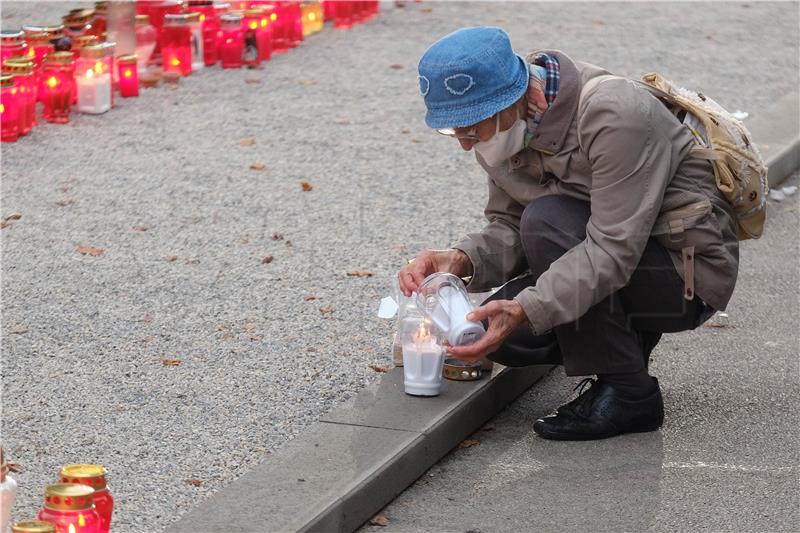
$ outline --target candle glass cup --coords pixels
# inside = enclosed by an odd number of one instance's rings
[[[189,76],[192,71],[192,54],[191,50],[192,34],[189,18],[184,14],[167,14],[164,19],[164,25],[161,37],[162,66],[164,73],[175,72],[183,76]]]
[[[41,73],[41,84],[39,88],[41,95],[40,99],[44,105],[43,116],[46,121],[53,123],[69,123],[72,100],[72,93],[74,89],[74,62],[72,52],[63,51],[50,54],[45,58]]]
[[[17,31],[3,30],[0,34],[0,64],[10,57],[25,56],[28,46],[24,39],[24,33],[21,31]]]
[[[91,33],[92,28],[92,24],[95,14],[95,10],[90,8],[77,8],[71,10],[68,14],[62,17],[65,34],[73,40],[78,37],[84,36]]]
[[[20,133],[20,104],[19,91],[13,75],[0,75],[0,141],[5,142],[16,142]]]
[[[117,57],[117,62],[119,85],[120,96],[125,97],[134,97],[139,96],[139,87],[137,63],[137,58],[135,54],[130,55],[125,55]]]
[[[150,23],[148,15],[136,15],[135,22],[135,52],[138,58],[138,66],[140,71],[143,71],[145,67],[149,64],[155,48],[158,38],[156,30]]]
[[[202,35],[203,62],[205,66],[212,66],[216,64],[218,60],[218,52],[217,48],[220,26],[218,11],[214,4],[213,0],[189,0],[188,11],[199,13]]]
[[[75,77],[77,88],[77,108],[79,112],[89,114],[101,114],[110,110],[112,106],[113,85],[111,73],[107,61],[106,48],[101,44],[87,46],[82,49],[82,55],[77,62],[75,70]]]
[[[61,483],[70,483],[83,485],[94,488],[93,501],[100,520],[100,525],[101,531],[109,532],[114,502],[108,487],[106,479],[107,471],[103,466],[95,464],[72,464],[64,466],[59,473]]]
[[[409,332],[401,332],[404,376],[404,389],[407,394],[415,396],[437,396],[441,393],[442,375],[444,360],[444,351],[435,334],[431,330],[425,319],[420,319],[413,331]]]
[[[240,68],[242,65],[242,59],[244,47],[244,37],[242,29],[242,16],[231,13],[221,16],[221,24],[220,57],[222,68]]]
[[[418,290],[417,299],[417,306],[442,334],[452,346],[466,345],[471,344],[480,339],[485,332],[483,325],[479,322],[469,321],[466,317],[473,308],[461,278],[448,273],[434,273],[424,279]]]
[[[263,10],[256,8],[252,8],[245,11],[242,22],[242,26],[244,42],[243,59],[243,64],[248,67],[255,68],[259,66],[265,54],[261,50],[264,45],[264,32],[261,28],[261,22]]]
[[[2,69],[3,74],[9,74],[13,76],[19,90],[18,96],[19,114],[19,135],[23,136],[28,134],[36,123],[37,79],[34,71],[35,65],[31,60],[21,56],[16,56],[7,59],[3,64]]]
[[[100,519],[93,502],[94,489],[85,485],[60,483],[47,486],[45,490],[45,503],[36,518],[51,523],[55,526],[56,533],[103,533],[107,530],[102,529]]]

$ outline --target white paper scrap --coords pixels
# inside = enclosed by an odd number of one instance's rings
[[[737,110],[730,114],[734,117],[734,118],[741,121],[746,119],[749,115],[749,113],[744,111],[738,110]]]
[[[378,313],[378,317],[388,319],[394,317],[398,310],[398,304],[390,295],[381,299],[379,308]]]
[[[798,191],[798,186],[793,185],[791,186],[786,186],[781,189],[782,193],[786,196],[790,196],[794,194]]]

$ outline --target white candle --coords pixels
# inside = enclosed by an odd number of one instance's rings
[[[421,323],[419,331],[409,338],[405,339],[402,346],[403,356],[404,380],[405,392],[410,395],[423,396],[435,396],[439,394],[441,389],[442,373],[444,358],[444,353],[441,346],[436,343],[436,339],[429,334],[425,326]]]
[[[199,70],[204,68],[204,44],[202,32],[202,25],[197,25],[192,28],[191,46],[192,66],[193,71]]]
[[[78,93],[78,110],[83,113],[92,114],[101,114],[107,112],[111,107],[111,77],[109,73],[97,74],[90,68],[83,76],[78,76],[76,80]]]

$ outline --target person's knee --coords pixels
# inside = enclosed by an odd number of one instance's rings
[[[562,195],[549,195],[537,199],[528,204],[524,210],[520,222],[520,234],[524,250],[532,270],[546,269],[549,263],[585,238],[585,227],[591,212],[585,202]]]

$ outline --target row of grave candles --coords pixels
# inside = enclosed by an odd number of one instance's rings
[[[333,18],[337,27],[347,27],[376,16],[378,2],[373,0],[300,3],[295,1],[268,2],[261,0],[235,2],[233,11],[230,4],[204,0],[159,0],[137,3],[136,28],[136,54],[114,57],[115,43],[105,42],[107,2],[96,2],[96,9],[76,9],[65,16],[63,26],[26,26],[19,32],[6,31],[2,32],[2,100],[0,104],[3,142],[11,142],[29,133],[36,123],[36,103],[42,102],[45,122],[67,123],[74,104],[80,112],[92,114],[104,113],[114,106],[115,88],[123,97],[138,96],[139,70],[160,61],[164,73],[182,76],[219,62],[223,68],[257,67],[275,52],[284,52],[298,44],[304,37],[321,30],[326,18]]]
[[[72,464],[62,468],[59,474],[60,483],[49,485],[45,488],[44,503],[35,520],[25,520],[14,523],[11,528],[13,533],[109,533],[114,502],[106,482],[106,469],[97,464]]]

